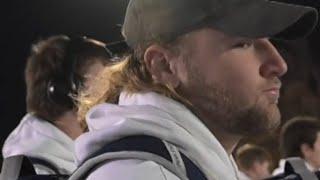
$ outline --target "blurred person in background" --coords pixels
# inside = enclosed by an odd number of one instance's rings
[[[70,174],[76,167],[74,163],[74,141],[79,135],[83,133],[83,129],[80,125],[77,114],[76,98],[79,91],[88,88],[95,77],[105,66],[110,63],[111,56],[102,42],[84,37],[70,38],[64,35],[56,35],[40,41],[32,46],[31,55],[28,57],[25,72],[25,78],[27,90],[26,105],[27,103],[27,113],[23,118],[19,124],[8,137],[5,142],[2,151],[3,157],[6,158],[17,155],[24,155],[30,158],[38,174]]]
[[[280,139],[280,149],[283,159],[281,159],[279,163],[279,167],[273,171],[273,176],[284,172],[285,159],[291,157],[299,157],[305,160],[306,167],[311,171],[319,170],[320,166],[320,122],[318,118],[303,116],[295,117],[285,123],[281,130]]]
[[[268,177],[271,176],[270,167],[271,163],[272,164],[271,160],[271,156],[266,150],[261,147],[251,144],[246,144],[237,149],[235,158],[238,165],[240,171],[239,178],[241,180],[260,180]]]

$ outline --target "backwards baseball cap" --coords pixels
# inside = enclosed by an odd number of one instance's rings
[[[160,38],[164,38],[168,40],[172,40],[179,36],[196,28],[203,23],[223,32],[232,35],[252,38],[273,37],[289,40],[303,37],[310,33],[317,23],[318,16],[317,12],[314,8],[271,1],[263,0],[130,0],[127,9],[122,31],[124,37],[128,45],[131,47],[143,42]]]

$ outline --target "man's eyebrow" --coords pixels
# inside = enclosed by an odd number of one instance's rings
[[[242,37],[234,37],[229,39],[231,39],[231,41],[254,41],[255,39],[254,38]]]
[[[243,37],[231,35],[226,34],[222,34],[219,38],[220,41],[224,41],[232,43],[232,42],[239,41],[252,40],[252,38]]]
[[[219,40],[221,42],[225,42],[220,44],[223,46],[229,46],[237,42],[246,41],[251,40],[248,38],[238,37],[234,37],[225,35],[225,36],[220,37]]]

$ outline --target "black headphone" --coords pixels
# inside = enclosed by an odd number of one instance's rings
[[[106,44],[106,48],[107,50],[114,59],[115,60],[119,59],[120,57],[121,56],[122,56],[129,53],[131,49],[130,48],[124,40],[120,40],[122,41],[117,41]]]
[[[87,41],[85,37],[79,37],[75,38],[71,38],[67,45],[64,58],[63,57],[62,71],[56,73],[54,77],[48,81],[47,86],[47,93],[48,99],[57,105],[63,105],[63,106],[71,109],[75,107],[75,97],[80,89],[83,85],[84,79],[76,73],[76,69],[77,61],[80,57],[76,57],[83,49],[83,47]],[[112,58],[112,55],[109,50],[105,48],[106,49],[106,53],[108,57]]]

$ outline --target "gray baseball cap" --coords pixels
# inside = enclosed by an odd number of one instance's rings
[[[275,37],[288,40],[303,37],[310,33],[317,23],[318,16],[317,12],[314,8],[303,6],[264,0],[130,0],[127,9],[122,31],[124,37],[127,44],[131,47],[143,42],[159,38],[164,38],[168,40],[172,40],[179,36],[196,28],[203,23],[223,32],[231,35],[254,38],[271,37]]]

